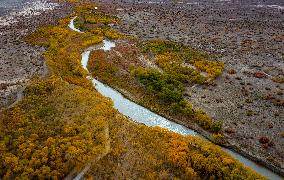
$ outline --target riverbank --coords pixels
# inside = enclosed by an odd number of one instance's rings
[[[150,39],[166,39],[187,44],[206,51],[216,56],[225,63],[225,72],[211,86],[195,86],[187,88],[187,99],[196,106],[208,113],[210,117],[223,121],[226,139],[233,145],[250,154],[250,156],[272,164],[283,172],[283,155],[284,139],[282,134],[284,129],[282,121],[284,117],[283,106],[283,93],[284,87],[282,81],[275,81],[275,77],[283,77],[283,56],[281,52],[284,47],[281,38],[283,34],[283,16],[281,9],[271,9],[258,6],[251,1],[239,3],[231,1],[225,2],[216,2],[202,1],[197,3],[189,4],[185,1],[183,3],[173,4],[169,2],[155,4],[144,1],[138,4],[130,2],[113,5],[109,4],[107,10],[116,14],[122,19],[122,23],[116,28],[128,34],[138,37]],[[262,139],[268,140],[264,143]]]
[[[264,160],[259,157],[253,156],[250,153],[243,150],[235,145],[232,144],[224,139],[218,142],[212,135],[212,134],[207,131],[206,131],[196,124],[194,123],[186,123],[177,119],[172,117],[165,113],[162,113],[162,111],[158,110],[154,107],[148,106],[150,105],[145,105],[141,99],[136,97],[131,93],[126,90],[111,84],[106,84],[109,86],[114,89],[118,92],[122,94],[125,98],[141,106],[146,108],[159,115],[173,122],[175,122],[185,127],[186,127],[195,131],[199,134],[197,137],[203,138],[208,140],[213,143],[217,144],[230,150],[258,164],[266,167],[272,171],[273,172],[282,176],[284,176],[284,175],[280,168],[275,166],[273,163]],[[101,79],[97,77],[95,77],[99,80]]]
[[[138,61],[133,57],[129,58],[129,54],[131,54],[131,49],[133,48],[133,44],[129,45],[126,41],[121,43],[118,43],[118,47],[113,49],[113,50],[105,55],[100,52],[92,53],[91,58],[93,61],[93,65],[97,68],[97,73],[95,69],[93,73],[95,77],[104,82],[106,81],[108,85],[110,85],[124,94],[130,96],[132,100],[136,102],[138,99],[138,104],[142,104],[146,107],[150,108],[151,110],[159,113],[164,112],[155,102],[148,101],[146,90],[142,90],[144,94],[135,90],[130,93],[135,96],[139,95],[139,98],[136,97],[135,99],[130,95],[129,90],[126,94],[126,91],[130,89],[133,90],[133,87],[128,87],[129,83],[133,85],[133,79],[129,79],[125,76],[128,70],[126,63],[131,64],[131,66],[135,67],[135,62],[137,65]],[[233,149],[236,149],[243,154],[253,160],[253,159],[257,158],[257,161],[268,166],[272,167],[271,162],[267,160],[263,160],[262,158],[250,151],[245,151],[241,149],[241,147],[233,143],[229,143],[225,144]],[[192,124],[191,126],[195,130],[199,128],[199,132],[204,132],[201,134],[206,134],[207,138],[213,139],[208,133],[204,131],[199,127],[195,127],[190,121],[187,123],[181,123],[180,118],[174,118],[167,113],[162,113],[163,116],[169,117],[169,119],[174,120],[182,124]],[[122,79],[118,79],[114,78],[116,80],[111,80],[116,74],[122,75]],[[279,168],[275,166],[271,169],[276,172],[280,172]],[[147,58],[142,58],[145,62],[143,63],[147,64]],[[85,28],[81,21],[80,28]],[[106,7],[106,13],[110,13]],[[90,68],[91,72],[93,67],[91,64]],[[137,56],[137,51],[134,47],[136,54]],[[155,99],[155,96],[149,99]],[[126,81],[128,85],[124,85]],[[136,88],[141,90],[141,88],[137,87]],[[105,58],[109,56],[111,58]],[[122,85],[122,90],[120,86],[120,85]],[[216,142],[216,139],[213,140]]]
[[[146,108],[140,105],[134,103],[135,100],[140,100],[143,98],[133,98],[133,94],[138,95],[135,93],[130,93],[115,86],[117,85],[110,82],[110,86],[113,86],[117,88],[112,89],[112,88],[107,85],[102,83],[96,79],[89,76],[86,78],[90,80],[94,83],[93,84],[97,91],[106,97],[111,98],[114,103],[114,107],[121,113],[135,122],[144,124],[147,126],[156,126],[165,128],[182,135],[198,135],[196,136],[201,137],[200,135],[190,129],[185,131],[184,128],[179,127],[175,125],[174,121],[169,121],[150,111]],[[91,51],[98,51],[106,53],[107,57],[110,54],[119,54],[119,56],[124,57],[122,52],[116,49],[116,41],[104,40],[102,44],[88,48],[87,50],[82,53],[82,58],[81,62],[82,66],[85,70],[89,72],[88,67],[92,69],[90,73],[94,73],[93,65],[89,65],[98,63],[97,66],[100,70],[100,66],[98,64],[103,63],[100,60],[102,54],[98,54],[96,53],[92,54]],[[247,166],[253,169],[267,177],[273,179],[281,179],[280,177],[253,163],[244,158],[238,154],[232,152],[232,151],[222,148],[231,155],[236,158]],[[82,33],[87,33],[82,31],[74,26],[74,20],[76,17],[70,21],[69,27],[74,31]],[[124,81],[126,81],[131,84],[132,84],[129,79],[125,77]],[[106,67],[110,66],[107,62],[104,62]],[[81,27],[86,27],[81,23],[80,23]],[[105,59],[103,60],[111,61],[111,59]],[[104,71],[108,71],[111,69],[104,69]],[[122,41],[125,46],[126,41]],[[105,80],[105,75],[101,77]],[[91,59],[91,63],[89,63],[89,59]],[[106,15],[101,15],[102,18]],[[97,78],[99,76],[95,73]],[[123,98],[128,96],[130,98]],[[116,81],[120,81],[117,78]],[[90,58],[90,53],[91,55],[92,58]]]
[[[186,137],[158,127],[148,127],[132,122],[113,108],[113,104],[110,99],[103,96],[95,90],[90,81],[86,78],[87,74],[80,64],[81,54],[86,48],[101,43],[103,38],[94,32],[84,34],[71,31],[67,26],[72,17],[68,16],[60,21],[56,26],[42,27],[24,39],[31,44],[44,46],[46,50],[44,57],[51,74],[45,78],[32,81],[26,88],[23,99],[15,106],[6,110],[0,114],[0,143],[1,151],[0,176],[6,179],[19,177],[25,179],[41,178],[54,179],[62,179],[71,172],[79,172],[96,159],[98,160],[84,177],[100,179],[116,178],[123,179],[136,179],[141,178],[145,179],[194,178],[202,179],[213,178],[226,178],[265,179],[240,163],[223,151],[217,146],[195,137]],[[82,5],[81,9],[87,8],[87,13],[90,7]]]
[[[114,130],[113,132],[115,132]]]
[[[130,43],[126,41],[117,41],[117,47],[115,47],[111,50],[104,53],[98,50],[98,49],[91,53],[89,68],[89,71],[99,80],[107,84],[115,89],[123,95],[134,102],[148,108],[153,111],[173,121],[191,128],[197,131],[213,142],[221,144],[225,147],[228,147],[236,152],[239,152],[246,157],[263,165],[267,165],[272,170],[280,174],[281,172],[278,168],[272,165],[267,161],[263,161],[260,157],[252,156],[234,145],[230,144],[228,141],[221,139],[216,139],[216,136],[209,133],[205,131],[199,127],[191,121],[180,121],[180,119],[172,116],[167,113],[162,113],[165,111],[157,105],[157,102],[153,101],[150,103],[145,99],[149,95],[147,90],[137,86],[137,84],[133,83],[134,79],[127,76],[128,66],[123,65],[126,62],[132,66],[132,69],[136,69],[134,64],[139,64],[136,56],[140,57],[139,50],[136,49],[134,44]],[[131,56],[131,51],[135,51],[135,56]],[[87,63],[86,59],[83,63],[85,67]],[[154,96],[149,99],[156,99]],[[122,77],[119,76],[122,75]],[[131,92],[128,91],[131,90]]]

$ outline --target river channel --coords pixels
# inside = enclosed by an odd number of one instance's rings
[[[132,120],[136,122],[145,124],[147,126],[157,126],[168,129],[174,132],[178,133],[182,135],[191,135],[203,137],[193,130],[188,128],[184,126],[171,121],[155,113],[144,107],[133,102],[126,98],[119,92],[105,84],[90,76],[86,77],[92,82],[97,91],[103,95],[103,96],[111,98],[114,104],[114,108],[124,115],[128,117]],[[282,178],[277,174],[262,166],[257,164],[241,155],[226,148],[220,147],[225,151],[231,155],[236,159],[237,159],[246,166],[249,167],[258,173],[270,179],[275,180],[281,180]],[[87,66],[90,54],[92,50],[102,49],[102,50],[107,51],[116,46],[115,41],[110,41],[105,39],[102,44],[94,47],[90,47],[82,53],[82,58],[81,63],[83,68],[88,72]],[[75,17],[70,21],[69,28],[79,33],[84,33],[75,27],[74,23]]]

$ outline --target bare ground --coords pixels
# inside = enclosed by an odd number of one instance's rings
[[[284,13],[282,0],[264,1],[243,1],[215,0],[191,1],[185,0],[181,3],[144,3],[144,1],[134,4],[129,0],[120,3],[116,0],[114,4],[107,0],[111,9],[121,17],[123,23],[118,28],[127,34],[132,34],[139,37],[152,39],[157,38],[168,39],[184,43],[211,53],[215,55],[226,64],[225,73],[211,86],[202,86],[188,87],[188,99],[196,106],[204,110],[212,117],[224,122],[226,138],[233,144],[255,157],[269,161],[284,172],[284,121],[283,98],[284,85],[273,81],[273,77],[284,77],[284,61],[283,57],[284,47]],[[0,7],[0,54],[0,108],[13,103],[17,97],[17,92],[25,85],[27,81],[36,76],[42,76],[47,72],[42,56],[43,48],[30,46],[23,42],[22,37],[31,32],[41,25],[54,24],[57,20],[70,12],[70,7],[63,5],[37,13],[27,16],[16,16],[17,21],[7,25],[4,19],[13,11],[7,7]],[[270,143],[261,144],[259,141],[261,137],[267,137]],[[16,19],[14,15],[12,20]]]
[[[40,47],[35,47],[27,44],[23,41],[23,37],[32,32],[42,25],[47,25],[56,23],[58,19],[70,13],[70,8],[66,5],[60,5],[53,3],[48,3],[45,1],[30,1],[25,3],[22,1],[17,2],[15,1],[1,2],[2,14],[0,14],[0,67],[0,109],[8,106],[14,103],[17,99],[21,97],[18,92],[21,91],[29,80],[38,76],[43,76],[48,72],[42,54],[44,52],[44,48]]]
[[[277,77],[281,79],[284,75],[284,4],[277,0],[268,2],[256,1],[211,1],[183,1],[179,3],[174,3],[162,1],[140,1],[140,3],[129,1],[108,6],[122,19],[122,23],[117,28],[127,34],[149,39],[161,38],[181,42],[210,53],[225,63],[225,72],[210,86],[196,86],[187,88],[188,100],[198,107],[202,109],[215,119],[222,120],[224,124],[225,136],[229,142],[258,160],[264,160],[284,172],[284,110],[283,106],[284,98],[284,83],[275,83],[272,79]]]

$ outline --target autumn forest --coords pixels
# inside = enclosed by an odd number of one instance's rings
[[[195,107],[186,98],[186,85],[211,84],[224,71],[224,64],[215,57],[192,47],[168,40],[157,39],[153,40],[143,39],[122,33],[116,27],[121,23],[119,18],[102,10],[99,4],[89,3],[78,1],[69,1],[73,9],[73,13],[59,21],[55,26],[51,25],[38,28],[35,32],[26,36],[23,40],[33,46],[40,46],[46,48],[43,56],[48,67],[48,74],[43,78],[35,78],[28,84],[23,93],[23,98],[16,105],[1,112],[0,117],[0,179],[61,179],[66,177],[75,178],[83,169],[88,168],[83,177],[90,179],[266,179],[244,165],[221,149],[217,144],[224,144],[223,127],[222,122],[212,118],[203,111]],[[122,93],[129,99],[161,115],[204,134],[210,141],[193,136],[184,136],[160,127],[149,127],[135,122],[114,109],[112,100],[103,96],[94,88],[92,82],[87,78],[88,74]],[[104,39],[115,41],[117,45],[110,51],[105,51],[98,49],[91,52],[88,64],[88,73],[81,65],[81,54],[89,47],[101,44]],[[68,26],[71,19],[76,16],[75,26],[85,33],[74,32]]]

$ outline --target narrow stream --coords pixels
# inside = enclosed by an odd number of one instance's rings
[[[96,90],[104,96],[111,98],[114,103],[114,107],[121,113],[136,122],[142,123],[148,126],[157,126],[168,129],[177,133],[184,135],[192,135],[201,136],[196,132],[186,127],[171,121],[131,101],[126,98],[120,93],[114,89],[105,84],[104,84],[92,77],[88,76],[87,78],[91,80]],[[270,179],[277,180],[283,179],[278,175],[266,168],[257,164],[241,155],[230,150],[222,147],[221,148],[225,151],[241,162],[248,167],[254,170],[260,174]],[[116,45],[114,42],[107,40],[103,40],[103,44],[95,47],[91,47],[82,53],[82,59],[81,63],[84,69],[88,71],[87,66],[89,58],[90,52],[95,49],[101,49],[105,51],[108,51]],[[77,32],[83,33],[83,32],[75,28],[74,24],[75,16],[70,22],[69,27],[73,30]]]
[[[154,113],[146,108],[135,103],[127,99],[120,93],[114,89],[102,83],[94,78],[90,77],[87,77],[91,80],[98,92],[107,97],[110,97],[114,103],[114,106],[119,112],[137,122],[142,123],[148,126],[157,126],[169,129],[170,130],[183,135],[195,135],[198,134],[194,131],[176,123],[170,121],[165,118]],[[86,50],[82,55],[82,64],[84,69],[88,71],[87,69],[87,65],[90,53],[90,50]],[[111,49],[111,47],[115,47],[115,43],[105,40],[103,41],[104,45],[103,47],[97,49],[102,49],[106,51]]]
[[[69,28],[76,32],[83,33],[82,31],[76,28],[75,29],[74,20],[78,17],[76,16],[73,18],[72,18],[68,26],[69,26]]]

